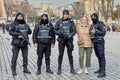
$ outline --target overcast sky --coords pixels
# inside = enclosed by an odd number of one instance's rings
[[[53,3],[53,8],[60,7],[58,6],[63,6],[63,5],[72,3],[79,0],[29,0],[30,2],[36,6],[39,6],[41,2],[42,3]],[[120,3],[120,0],[115,0],[115,3],[119,3],[118,2]]]

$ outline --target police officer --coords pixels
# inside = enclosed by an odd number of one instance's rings
[[[41,68],[42,62],[43,54],[45,54],[46,68],[46,72],[51,73],[49,74],[53,74],[53,71],[51,71],[50,66],[50,59],[51,51],[51,47],[54,48],[55,41],[55,37],[54,30],[52,23],[50,23],[48,19],[48,15],[47,14],[43,14],[41,17],[41,19],[40,23],[37,24],[34,29],[33,35],[33,39],[34,47],[38,48],[37,49],[38,60],[37,61],[37,67],[38,67],[36,75],[40,75],[41,73]]]
[[[73,36],[75,35],[76,31],[74,22],[69,18],[69,11],[68,10],[64,10],[63,12],[63,16],[62,19],[61,19],[56,23],[54,32],[55,32],[56,35],[58,35],[58,40],[57,38],[59,45],[58,43],[59,50],[58,65],[58,70],[57,74],[60,75],[61,73],[61,68],[63,57],[65,46],[67,47],[67,50],[69,61],[70,66],[71,70],[70,72],[74,74],[76,74],[76,73],[73,66],[73,58],[72,54],[73,48]]]
[[[16,63],[18,56],[19,51],[21,48],[23,59],[23,68],[24,68],[23,72],[26,73],[30,74],[31,72],[27,69],[28,61],[28,42],[25,40],[24,39],[23,35],[21,35],[21,32],[22,34],[23,32],[28,39],[28,34],[31,34],[31,30],[27,24],[26,23],[24,19],[24,17],[22,13],[18,13],[16,16],[15,20],[10,30],[9,34],[13,37],[12,44],[12,49],[13,57],[12,55],[11,65],[12,73],[13,75],[17,75],[16,70]]]
[[[5,34],[6,25],[3,23],[2,24],[3,34]]]
[[[93,24],[91,25],[90,32],[91,38],[94,45],[94,50],[96,55],[98,59],[99,65],[99,69],[93,73],[99,73],[98,77],[97,75],[98,78],[105,77],[106,76],[105,69],[106,64],[105,55],[105,50],[104,52],[105,44],[104,37],[106,33],[105,30],[105,26],[103,22],[99,21],[98,16],[96,13],[93,13],[91,16],[91,17]]]

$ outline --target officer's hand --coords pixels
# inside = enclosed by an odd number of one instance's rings
[[[92,33],[96,33],[96,30],[94,29],[91,30]]]
[[[59,23],[59,27],[62,27],[64,25],[60,24]]]
[[[56,46],[53,44],[52,43],[51,48],[54,48]]]
[[[0,28],[1,29],[2,29],[1,25]]]
[[[59,35],[62,35],[63,33],[63,31],[59,30]]]
[[[68,39],[71,39],[73,37],[70,35],[68,35]]]
[[[23,39],[23,36],[21,35],[19,36],[18,37],[18,38]]]
[[[35,42],[34,47],[37,48],[38,46],[37,42],[36,44]]]

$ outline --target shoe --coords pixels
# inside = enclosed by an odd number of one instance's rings
[[[23,72],[28,74],[32,74],[31,73],[27,68],[27,66],[25,66]]]
[[[58,69],[57,74],[60,75],[61,73],[61,65],[58,65]]]
[[[37,70],[36,75],[40,75],[41,74],[41,70]]]
[[[11,67],[13,77],[14,76],[16,76],[17,75],[16,71],[16,67]]]
[[[86,67],[84,70],[85,74],[89,74],[88,69]]]
[[[97,74],[101,73],[101,69],[99,69],[93,73]]]
[[[81,69],[76,73],[78,74],[82,74],[83,73],[83,69]]]
[[[71,70],[70,72],[73,74],[76,74],[76,72],[75,72],[73,64],[70,64]]]
[[[57,73],[59,75],[61,75],[61,70],[58,70]]]
[[[36,75],[40,75],[41,73],[41,66],[39,66],[37,70]]]
[[[75,70],[73,69],[72,68],[70,72],[73,74],[76,74]]]
[[[102,68],[101,73],[98,74],[100,75],[96,76],[99,78],[106,77],[106,73],[104,68],[103,70]]]
[[[52,72],[49,66],[46,67],[46,72],[52,74],[53,74],[53,70]]]

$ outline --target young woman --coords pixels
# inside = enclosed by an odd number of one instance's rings
[[[85,16],[83,16],[80,21],[80,23],[78,23],[76,29],[78,37],[78,41],[79,53],[79,57],[80,71],[77,73],[80,74],[84,71],[87,75],[88,73],[88,67],[92,66],[91,65],[91,58],[92,48],[92,44],[91,39],[89,33],[90,27],[88,22],[88,18]],[[85,68],[84,65],[84,57],[86,53],[86,57]]]

